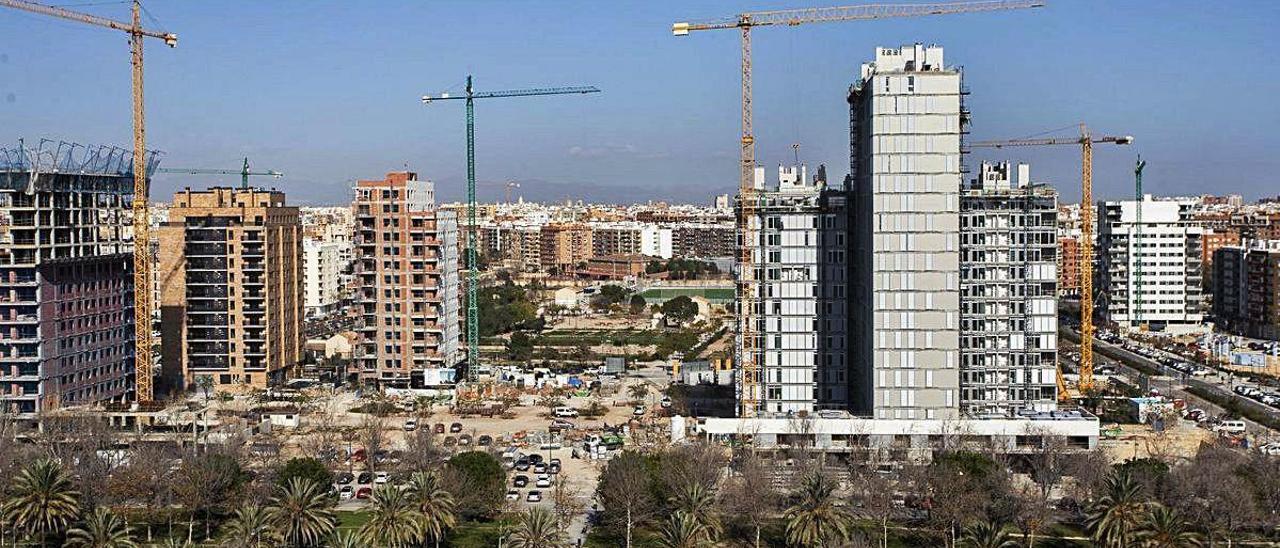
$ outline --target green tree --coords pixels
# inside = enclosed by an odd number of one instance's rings
[[[698,306],[689,296],[678,296],[663,303],[660,309],[664,316],[674,321],[682,323],[690,321],[696,317],[698,313]]]
[[[534,343],[534,338],[524,331],[517,331],[512,333],[507,343],[508,359],[518,362],[527,362],[532,359],[535,346]]]
[[[1204,545],[1201,535],[1188,529],[1186,521],[1174,510],[1161,505],[1152,507],[1146,518],[1140,525],[1135,537],[1141,547],[1148,548],[1198,548]]]
[[[248,547],[258,548],[278,545],[282,540],[281,536],[274,526],[272,513],[266,508],[258,504],[248,504],[237,509],[234,516],[227,526],[227,530],[223,544],[239,548]]]
[[[438,545],[448,530],[456,525],[455,503],[451,493],[445,489],[438,475],[433,472],[416,472],[410,476],[406,491],[407,496],[421,517],[423,538]]]
[[[123,519],[113,513],[105,507],[99,507],[86,517],[81,525],[68,531],[67,539],[65,546],[76,548],[136,548],[137,544],[133,541],[130,529]]]
[[[79,493],[73,486],[71,478],[58,463],[48,458],[40,458],[22,470],[10,485],[9,496],[2,506],[3,516],[13,529],[28,531],[29,537],[36,539],[43,545],[49,536],[61,534],[80,512]]]
[[[658,545],[662,548],[703,548],[711,545],[710,534],[706,528],[697,519],[682,511],[677,510],[663,523],[659,532]]]
[[[512,548],[560,548],[566,546],[567,542],[557,526],[554,515],[545,509],[536,507],[527,509],[521,514],[515,529],[510,537],[508,546]]]
[[[326,548],[371,548],[363,542],[358,533],[349,532],[345,533],[336,530],[325,543]]]
[[[468,519],[488,518],[496,514],[504,502],[506,475],[500,462],[489,453],[478,451],[470,451],[454,455],[445,466],[444,486],[451,494],[456,505],[456,512],[461,516]]]
[[[1095,541],[1104,547],[1124,548],[1132,546],[1135,534],[1148,518],[1147,504],[1142,495],[1142,486],[1138,483],[1125,470],[1115,470],[1106,479],[1103,495],[1089,507],[1086,523]]]
[[[631,314],[641,314],[647,305],[646,299],[639,294],[634,294],[629,301],[629,310]]]
[[[1009,530],[1004,524],[987,521],[978,521],[967,527],[959,541],[959,545],[966,548],[1017,548],[1020,544],[1014,540]]]
[[[837,546],[848,537],[850,518],[836,503],[835,491],[837,487],[836,481],[820,471],[811,471],[803,477],[798,488],[792,495],[792,502],[784,514],[786,538],[788,543],[801,546]]]
[[[419,543],[423,537],[423,520],[405,491],[390,485],[383,485],[374,490],[371,499],[372,507],[370,519],[360,529],[360,535],[368,544],[381,547],[396,548],[408,547]]]
[[[333,483],[333,474],[320,460],[312,458],[292,458],[279,470],[276,480],[277,485],[284,486],[293,478],[298,477],[323,485],[329,485]]]
[[[689,482],[678,487],[670,499],[670,504],[678,512],[692,519],[701,526],[708,540],[713,540],[718,537],[721,529],[716,507],[716,497],[714,492],[701,482]]]
[[[269,508],[277,528],[281,533],[287,545],[293,547],[306,547],[317,546],[335,530],[337,521],[332,508],[334,500],[327,495],[327,486],[315,483],[302,478],[293,478],[285,486],[280,487]]]

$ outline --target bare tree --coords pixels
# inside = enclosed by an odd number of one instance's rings
[[[876,521],[879,525],[878,544],[888,548],[888,522],[894,512],[894,498],[897,487],[897,483],[890,472],[888,464],[881,462],[877,455],[872,457],[869,453],[869,457],[861,462],[850,463],[849,480],[852,506],[861,514]]]
[[[1074,453],[1066,462],[1065,473],[1071,480],[1064,483],[1066,495],[1074,500],[1077,517],[1081,517],[1083,508],[1102,490],[1105,484],[1107,474],[1111,469],[1111,459],[1101,447],[1086,451]]]
[[[405,449],[401,458],[400,465],[401,469],[406,472],[429,471],[437,469],[447,459],[447,454],[436,442],[436,436],[429,427],[422,427],[405,436]]]
[[[727,456],[722,447],[703,441],[690,444],[675,446],[662,454],[661,479],[664,489],[668,493],[674,493],[690,485],[699,485],[708,492],[715,493],[719,487],[727,460]]]
[[[127,506],[140,509],[146,525],[146,541],[152,541],[153,526],[162,513],[171,524],[172,512],[167,511],[174,501],[175,470],[180,457],[178,446],[167,443],[147,443],[136,440],[131,443],[128,460],[115,471],[106,482],[108,499],[113,506]]]
[[[1219,535],[1229,538],[1243,526],[1261,518],[1255,498],[1248,496],[1252,487],[1248,479],[1240,473],[1245,470],[1248,460],[1246,456],[1233,449],[1215,444],[1203,446],[1192,461],[1178,465],[1169,474],[1166,480],[1166,502],[1191,521],[1210,532],[1210,540]]]
[[[370,415],[366,417],[361,423],[359,431],[359,439],[363,444],[367,455],[366,466],[370,472],[376,472],[377,453],[381,451],[386,441],[386,428],[380,417]]]
[[[628,451],[610,460],[602,471],[597,487],[597,496],[603,508],[605,519],[625,528],[625,547],[632,548],[632,530],[638,525],[649,521],[658,507],[652,493],[652,484],[644,458],[640,454]]]
[[[731,524],[740,524],[749,527],[756,548],[760,546],[762,528],[777,514],[782,502],[782,497],[776,486],[770,464],[755,452],[745,452],[735,459],[734,475],[724,485],[723,513],[735,517],[727,521]]]
[[[567,473],[561,472],[556,478],[552,495],[553,511],[559,531],[567,537],[569,533],[569,527],[574,517],[580,515],[585,509],[585,504],[580,497],[581,490],[572,486]]]

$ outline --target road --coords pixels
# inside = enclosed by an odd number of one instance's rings
[[[1233,375],[1219,373],[1211,377],[1196,378],[1171,369],[1151,359],[1095,338],[1093,342],[1095,350],[1104,351],[1120,359],[1116,363],[1125,376],[1137,381],[1144,373],[1129,365],[1135,363],[1162,373],[1156,376],[1148,376],[1150,388],[1154,388],[1167,395],[1200,402],[1206,407],[1222,412],[1217,406],[1210,404],[1186,391],[1186,387],[1196,387],[1209,393],[1236,400],[1242,406],[1257,409],[1280,421],[1280,413],[1275,409],[1231,391],[1231,386],[1243,383]],[[1280,434],[1245,418],[1250,432],[1275,436]],[[1079,333],[1061,326],[1059,334],[1071,341],[1079,341]]]

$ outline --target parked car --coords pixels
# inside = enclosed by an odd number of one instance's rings
[[[372,494],[372,487],[360,487],[356,492],[356,498],[360,500],[366,500],[370,498]]]
[[[354,475],[348,472],[343,472],[336,477],[336,483],[340,485],[347,485],[351,483],[354,479]]]
[[[364,462],[368,458],[367,452],[363,449],[357,449],[352,455],[352,460],[355,462]]]
[[[526,457],[521,457],[520,459],[516,460],[514,468],[518,471],[528,471],[531,465],[529,459]]]
[[[453,436],[447,436],[444,438],[443,445],[446,447],[452,447],[457,445],[457,439]]]
[[[536,453],[528,455],[528,459],[531,464],[536,464],[544,461],[544,457],[539,454]]]
[[[645,414],[645,410],[644,406],[636,406],[633,411],[633,415],[639,417],[644,415]]]
[[[354,492],[353,488],[349,485],[343,485],[339,490],[339,500],[349,500],[354,497]]]
[[[492,445],[492,437],[488,435],[481,435],[477,441],[477,445],[482,447],[486,447]]]
[[[380,471],[375,474],[374,484],[380,485],[388,483],[389,479],[389,473],[384,471]]]
[[[368,484],[372,482],[373,477],[371,473],[367,472],[361,472],[358,477],[356,483],[361,484]]]
[[[671,407],[672,403],[671,398],[667,396],[663,396],[660,403],[663,408],[667,408]]]
[[[547,472],[551,474],[558,474],[561,469],[561,460],[558,458],[554,458],[549,461]]]
[[[515,501],[519,501],[521,497],[519,491],[515,490],[509,490],[506,495],[507,500]]]
[[[513,480],[513,486],[517,488],[522,488],[528,485],[529,478],[525,475],[516,475]]]
[[[446,425],[443,423],[436,423],[433,428],[435,433],[442,434],[446,432]]]
[[[459,438],[459,446],[469,446],[472,442],[472,437],[468,434],[462,434]]]
[[[533,503],[540,502],[542,499],[542,492],[535,490],[528,492],[526,497],[526,501]]]
[[[463,425],[459,422],[453,422],[449,427],[449,433],[458,433],[463,431]]]
[[[1245,422],[1238,420],[1224,420],[1215,427],[1215,431],[1236,435],[1244,434],[1247,428]]]
[[[535,486],[541,488],[547,488],[551,486],[551,481],[549,475],[544,474],[537,477]]]
[[[564,406],[560,406],[555,408],[553,413],[555,417],[573,418],[578,416],[578,411],[572,407]]]
[[[417,427],[417,423],[415,419],[408,419],[404,424],[404,431],[415,431]]]

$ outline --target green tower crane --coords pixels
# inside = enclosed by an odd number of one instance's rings
[[[1134,169],[1135,179],[1136,218],[1135,229],[1131,238],[1130,253],[1130,259],[1133,266],[1133,279],[1132,286],[1133,298],[1132,313],[1134,324],[1140,328],[1143,326],[1140,315],[1142,303],[1141,294],[1142,290],[1141,279],[1141,239],[1143,227],[1143,209],[1144,195],[1142,185],[1142,174],[1146,164],[1139,154]]]
[[[427,104],[437,100],[465,99],[466,123],[467,193],[466,263],[467,270],[466,299],[467,303],[466,334],[468,347],[467,356],[467,380],[474,381],[478,367],[478,275],[476,241],[477,222],[476,217],[475,143],[474,134],[474,99],[481,99],[553,95],[599,93],[599,89],[593,86],[582,86],[475,92],[472,83],[472,76],[468,75],[466,80],[465,95],[455,96],[448,93],[422,96],[422,103]]]
[[[241,170],[204,169],[196,168],[160,168],[155,171],[162,173],[169,173],[203,175],[241,175],[241,190],[248,188],[248,180],[250,176],[270,176],[274,178],[279,178],[285,175],[280,172],[272,170],[262,171],[251,171],[249,167],[249,162],[247,158],[244,158],[243,166]]]

